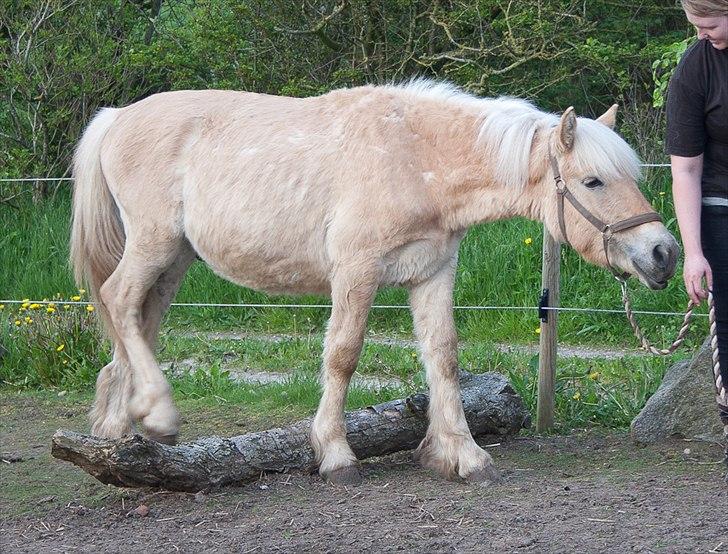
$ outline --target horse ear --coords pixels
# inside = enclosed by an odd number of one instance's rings
[[[618,104],[614,104],[602,115],[595,120],[603,124],[611,129],[614,129],[616,123],[616,119],[618,108]]]
[[[573,106],[570,106],[562,115],[558,128],[559,146],[563,152],[567,152],[571,150],[574,144],[577,120]]]

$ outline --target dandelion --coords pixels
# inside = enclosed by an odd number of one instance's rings
[[[21,325],[21,321],[16,319],[14,322],[16,326],[20,326]]]
[[[4,304],[0,304],[0,311],[4,310],[4,306],[5,308]]]
[[[530,237],[526,237],[528,238],[524,239],[524,244],[527,245],[531,245],[533,241],[534,240]]]
[[[76,302],[81,300],[81,297],[79,295],[75,295],[71,297],[71,300]]]
[[[63,360],[62,363],[63,365],[67,365],[68,361],[67,360]]]
[[[87,305],[86,308],[87,312],[92,313],[95,309],[93,305]]]
[[[23,304],[24,303],[28,303],[28,304],[30,303],[30,299],[28,298],[24,298],[26,299],[22,299]]]
[[[541,328],[539,327],[537,327],[534,332],[537,334],[540,334],[541,332]]]
[[[27,315],[24,319],[25,323],[28,324],[29,324],[33,322],[33,319],[28,316]]]
[[[26,309],[30,306],[30,302],[25,300],[24,299],[20,309],[22,311]]]
[[[56,347],[56,351],[59,352],[63,351],[65,348],[65,344],[61,344]]]
[[[50,306],[46,308],[46,312],[49,314],[51,314],[55,313],[56,309],[53,307]]]
[[[578,401],[581,397],[580,392],[577,391],[572,397],[573,399]]]
[[[35,310],[40,308],[40,304],[36,303],[33,303],[29,305],[29,307],[31,310]]]
[[[600,376],[600,373],[596,371],[589,373],[589,378],[596,381]]]

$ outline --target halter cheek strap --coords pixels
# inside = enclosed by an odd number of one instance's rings
[[[618,272],[612,265],[609,259],[609,242],[614,234],[649,222],[662,222],[661,216],[656,212],[648,212],[627,218],[612,224],[607,224],[593,214],[582,204],[576,198],[567,187],[560,174],[558,163],[551,150],[551,146],[549,141],[548,152],[557,192],[557,209],[559,226],[564,242],[573,248],[567,236],[564,213],[564,199],[568,200],[571,205],[602,234],[603,246],[608,267],[617,278],[625,279],[629,274]]]

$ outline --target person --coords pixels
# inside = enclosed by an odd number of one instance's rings
[[[696,28],[698,40],[685,51],[669,83],[667,99],[667,126],[666,149],[670,155],[675,209],[684,249],[684,265],[683,276],[687,293],[693,302],[700,303],[712,290],[715,306],[719,356],[723,384],[728,388],[728,0],[681,0],[682,7],[689,22]],[[721,406],[719,401],[721,419],[728,435],[728,406]]]

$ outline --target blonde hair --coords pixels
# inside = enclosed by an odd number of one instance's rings
[[[693,15],[700,17],[711,17],[724,16],[728,15],[728,2],[725,0],[680,0],[683,10]]]

